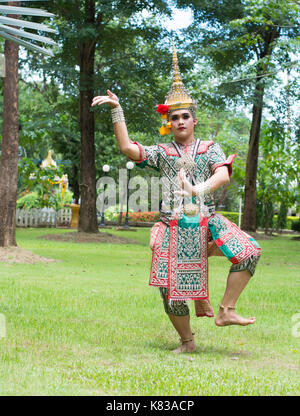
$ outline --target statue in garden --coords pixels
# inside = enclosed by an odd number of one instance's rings
[[[191,330],[188,300],[194,301],[196,316],[214,317],[214,313],[209,299],[208,282],[208,255],[225,255],[232,264],[229,273],[225,293],[215,320],[216,325],[220,327],[230,325],[249,325],[256,321],[255,317],[245,318],[235,313],[235,304],[254,272],[262,250],[255,240],[222,215],[216,213],[213,196],[213,192],[228,182],[232,171],[232,165],[235,155],[226,158],[220,146],[212,141],[202,141],[194,138],[194,129],[198,121],[196,117],[196,104],[182,82],[176,51],[173,45],[173,78],[171,90],[166,97],[165,103],[157,106],[157,110],[161,115],[163,122],[160,132],[163,136],[172,132],[175,138],[172,142],[146,146],[138,142],[133,142],[129,139],[123,111],[117,96],[108,90],[106,96],[98,96],[93,99],[92,106],[107,104],[112,108],[112,119],[115,133],[120,150],[141,168],[150,167],[160,172],[162,184],[162,197],[160,221],[151,229],[150,244],[153,251],[149,285],[159,287],[165,310],[181,339],[181,344],[174,352],[191,352],[195,350],[194,335]]]

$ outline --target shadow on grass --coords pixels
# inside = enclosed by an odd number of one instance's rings
[[[178,355],[191,355],[195,356],[204,354],[207,355],[214,355],[215,358],[217,355],[231,358],[235,357],[244,358],[248,357],[254,353],[247,351],[243,351],[232,349],[227,348],[229,347],[224,346],[223,348],[219,347],[203,345],[203,344],[195,342],[196,346],[196,350],[192,353],[188,354],[175,354]],[[172,353],[180,344],[180,342],[177,344],[173,342],[160,342],[150,341],[145,343],[145,348],[148,347],[153,348],[151,349]]]

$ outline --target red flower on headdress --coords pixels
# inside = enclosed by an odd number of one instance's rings
[[[169,106],[164,104],[163,104],[156,105],[157,109],[156,110],[157,112],[163,115],[167,114],[168,110],[169,110]]]

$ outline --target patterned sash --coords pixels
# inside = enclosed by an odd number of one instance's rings
[[[178,220],[171,220],[170,227],[161,222],[158,230],[155,230],[156,237],[153,246],[153,253],[149,285],[153,286],[168,287],[170,300],[189,300],[208,299],[208,229],[207,218],[197,215],[193,217],[188,217],[184,215],[182,219]]]
[[[175,220],[170,222],[169,253],[169,277],[168,281],[169,291],[169,298],[172,300],[189,300],[208,299],[208,229],[207,218],[198,215],[194,217],[183,217],[180,221]]]

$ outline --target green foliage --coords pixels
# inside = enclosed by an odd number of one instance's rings
[[[56,190],[55,192],[50,195],[49,200],[49,206],[57,210],[61,209],[62,208],[67,204],[69,204],[72,202],[73,198],[73,192],[71,191],[66,191],[63,198],[60,190]]]
[[[60,191],[55,191],[55,193],[51,194],[46,204],[43,197],[44,195],[37,191],[35,191],[24,195],[17,199],[17,208],[30,210],[31,209],[48,207],[53,208],[57,210],[63,207],[67,204],[72,202],[73,194],[72,192],[68,191],[65,192],[64,199],[62,199],[62,195]]]
[[[210,63],[211,68],[208,86],[206,90],[207,99],[214,103],[242,104],[251,105],[253,109],[252,123],[250,132],[250,140],[249,155],[247,165],[247,185],[245,190],[248,194],[246,200],[245,211],[250,217],[248,221],[250,228],[255,228],[255,219],[251,215],[251,205],[255,203],[255,192],[248,183],[256,184],[256,169],[258,153],[255,148],[259,146],[262,109],[275,88],[283,85],[282,77],[277,75],[282,71],[289,71],[289,84],[297,82],[297,62],[295,58],[298,49],[297,44],[297,38],[299,34],[299,4],[292,7],[290,2],[278,0],[213,0],[193,1],[177,0],[178,5],[192,8],[194,15],[194,24],[184,31],[184,35],[189,41],[189,47],[198,58]],[[271,201],[266,201],[268,193],[264,192],[264,196],[258,194],[258,199],[263,198],[264,213],[263,217],[259,216],[259,220],[264,219],[266,230],[271,226],[272,216]],[[286,100],[289,114],[293,113],[291,89]],[[268,180],[260,188],[267,190],[268,186]],[[276,103],[277,113],[283,115]],[[290,125],[294,120],[290,117]],[[200,67],[206,68],[205,64]]]
[[[233,164],[233,173],[230,179],[230,184],[227,188],[222,187],[215,192],[215,198],[217,205],[217,209],[222,209],[228,211],[239,210],[239,198],[243,196],[243,189],[245,178],[245,170],[248,147],[250,125],[250,121],[243,113],[229,109],[223,110],[216,108],[212,111],[207,108],[201,107],[198,111],[197,116],[199,121],[196,127],[195,136],[205,140],[212,140],[219,144],[227,157],[232,154],[236,154]]]
[[[54,37],[58,44],[54,58],[38,57],[30,53],[22,60],[24,81],[20,83],[20,118],[22,129],[19,142],[30,159],[41,159],[51,147],[61,159],[71,161],[63,170],[68,174],[71,188],[78,200],[80,177],[80,126],[78,114],[80,75],[78,64],[78,44],[82,39],[93,38],[96,44],[94,87],[96,94],[104,94],[107,88],[113,90],[119,97],[125,113],[130,138],[149,145],[171,139],[158,135],[160,120],[155,111],[155,104],[162,102],[170,86],[171,62],[171,36],[161,25],[161,16],[169,14],[169,2],[95,1],[95,21],[88,25],[84,0],[70,2],[58,0],[40,4],[57,15],[50,23],[58,30]],[[219,208],[231,211],[238,209],[238,199],[243,193],[250,121],[234,107],[226,107],[227,102],[236,100],[237,104],[253,102],[253,88],[259,63],[270,71],[288,68],[291,63],[290,52],[296,49],[295,39],[297,27],[280,27],[280,37],[274,40],[277,48],[273,54],[273,61],[259,55],[259,50],[263,48],[263,38],[281,25],[294,26],[295,5],[267,1],[205,0],[203,1],[175,1],[179,7],[192,7],[196,23],[181,33],[173,33],[178,51],[181,71],[186,85],[198,102],[198,118],[197,136],[207,140],[211,139],[221,144],[226,155],[237,153],[232,178],[226,194],[221,190],[217,192],[217,200],[222,200]],[[118,180],[118,168],[125,167],[126,157],[120,154],[114,135],[109,107],[91,109],[95,112],[95,142],[96,178],[103,176],[102,167],[105,163],[111,166],[110,176]],[[270,168],[269,159],[262,158],[259,163],[259,200],[272,189],[268,175],[274,167]],[[29,78],[28,63],[31,72],[36,70],[40,76],[40,82]],[[274,75],[266,85],[282,85],[282,80]],[[297,91],[297,83],[291,75],[290,91]],[[144,8],[153,14],[145,19],[140,12]],[[277,101],[276,105],[282,115],[284,103]],[[150,175],[147,171],[139,170],[139,176]],[[230,79],[252,78],[232,83]],[[283,198],[281,194],[276,200],[277,207]],[[292,126],[297,123],[292,118]]]
[[[247,75],[253,76],[251,68],[256,69],[272,62],[264,54],[270,52],[265,50],[267,37],[273,34],[276,45],[284,52],[289,48],[291,52],[295,46],[290,40],[296,38],[299,33],[298,20],[299,6],[291,7],[290,3],[279,0],[263,0],[259,2],[255,0],[213,0],[193,1],[178,0],[177,4],[182,7],[187,6],[193,9],[194,15],[194,25],[185,31],[185,35],[191,39],[192,46],[201,45],[201,49],[197,50],[197,55],[206,56],[220,73],[227,73],[235,68],[239,67],[240,79]],[[240,87],[248,84],[243,83],[236,85],[227,85],[227,93],[231,93],[228,89],[233,88],[236,94],[235,87]],[[244,93],[240,90],[239,95]],[[285,63],[281,62],[283,68]],[[246,62],[251,62],[250,66]],[[240,71],[248,71],[243,73]]]
[[[73,193],[66,191],[64,197],[64,201],[62,198],[61,192],[58,192],[58,182],[63,178],[64,167],[61,165],[52,168],[44,169],[36,165],[33,161],[28,158],[21,158],[18,168],[19,170],[19,175],[22,175],[24,186],[26,190],[33,191],[32,202],[36,197],[36,203],[40,208],[47,207],[52,207],[59,210],[65,203],[70,203],[72,200]]]
[[[57,210],[61,208],[67,204],[72,202],[73,194],[72,192],[68,191],[65,192],[64,199],[62,199],[62,195],[60,191],[56,190],[53,194],[50,195],[45,205],[45,201],[44,196],[40,191],[34,191],[24,195],[17,199],[17,208],[29,210],[31,209],[48,207],[53,208]]]
[[[264,228],[266,233],[270,232],[272,234],[274,223],[273,219],[274,215],[274,206],[273,202],[266,197],[267,201],[265,199],[262,205],[261,215],[259,217],[257,214],[257,227],[262,228]]]
[[[109,221],[114,221],[118,219],[121,208],[121,206],[120,204],[118,205],[108,207],[105,211],[105,219]],[[129,208],[129,212],[132,212],[131,208],[130,210]],[[123,208],[124,210],[124,207]]]
[[[28,97],[24,103],[23,142],[33,148],[38,144],[40,136],[45,147],[52,148],[65,159],[73,162],[66,169],[76,199],[79,199],[81,130],[78,103],[81,90],[86,88],[80,76],[79,65],[80,47],[86,39],[95,42],[95,74],[89,82],[97,95],[105,95],[108,88],[117,94],[124,109],[130,137],[134,134],[146,135],[151,144],[159,139],[158,133],[160,120],[155,110],[155,105],[163,100],[169,86],[168,79],[164,76],[171,71],[171,41],[165,46],[165,37],[169,35],[161,26],[159,18],[164,14],[168,15],[170,11],[168,1],[117,1],[113,2],[101,1],[90,2],[90,9],[85,1],[70,2],[60,1],[45,2],[49,11],[53,11],[57,17],[52,19],[52,24],[58,31],[54,37],[60,47],[55,51],[54,58],[37,57],[29,53],[23,61],[24,79],[28,78],[27,65],[41,76],[41,82],[31,81],[27,92],[28,96],[33,95],[33,101]],[[114,137],[110,111],[108,107],[90,109],[95,112],[95,138],[96,178],[102,176],[102,167],[105,163],[116,167],[126,160],[121,156]],[[182,59],[182,71],[193,64],[186,59]],[[151,14],[149,18],[143,18],[141,12],[146,10]],[[110,172],[117,177],[118,169],[113,168]],[[32,157],[32,152],[28,152],[28,157]]]
[[[37,192],[32,192],[27,194],[26,194],[19,198],[18,198],[16,207],[19,209],[26,209],[28,210],[36,208],[41,208],[41,201],[39,196]]]
[[[279,211],[277,219],[276,228],[277,230],[281,230],[286,228],[287,224],[287,216],[288,208],[287,204],[283,201],[284,202],[281,202]]]
[[[299,4],[292,7],[290,2],[278,0],[263,0],[258,2],[254,0],[211,0],[195,1],[177,0],[178,7],[190,7],[194,14],[194,23],[183,31],[183,37],[188,45],[185,51],[197,57],[197,76],[200,81],[203,71],[207,76],[201,90],[205,91],[203,98],[214,106],[226,105],[226,103],[249,104],[253,105],[256,101],[255,87],[263,88],[266,96],[271,93],[275,83],[282,85],[282,77],[276,76],[281,71],[292,69],[294,73],[290,73],[290,81],[297,80],[297,62],[295,58],[298,48],[297,39],[299,39]]]
[[[20,124],[22,129],[20,133],[20,145],[26,157],[36,164],[40,163],[47,154],[49,149],[53,149],[55,154],[55,159],[60,163],[64,165],[64,174],[68,174],[70,187],[75,190],[79,182],[80,150],[80,131],[77,114],[78,106],[75,99],[67,95],[53,82],[47,83],[46,81],[42,82],[32,81],[31,83],[20,81],[19,86],[19,100]],[[25,185],[20,182],[19,188]]]
[[[286,225],[285,229],[290,230],[294,230],[295,224],[296,223],[299,221],[299,217],[291,216],[287,216],[286,219]],[[278,220],[278,216],[276,215],[275,214],[273,220],[275,224]]]
[[[239,219],[239,213],[237,212],[218,211],[217,212],[225,217],[229,220],[237,225],[238,225]]]
[[[60,0],[51,2],[48,7],[55,12],[56,17],[53,22],[57,29],[57,40],[60,46],[53,59],[45,58],[42,62],[34,56],[29,55],[31,66],[38,71],[43,73],[57,85],[62,85],[65,93],[74,100],[76,109],[73,114],[78,121],[78,107],[77,102],[82,85],[78,69],[79,61],[78,48],[74,46],[80,44],[86,39],[92,39],[95,43],[96,50],[94,68],[93,87],[96,95],[105,95],[108,88],[118,95],[126,113],[129,129],[135,131],[149,131],[156,132],[155,125],[159,123],[158,117],[154,110],[157,103],[163,99],[168,87],[161,74],[166,72],[166,68],[171,69],[171,57],[170,44],[167,50],[163,41],[168,34],[161,26],[159,18],[161,14],[169,14],[168,2],[163,1],[125,2],[121,1],[111,2],[103,2],[95,1],[95,10],[86,8],[83,0],[66,4]],[[94,109],[98,114],[96,121],[96,132],[101,125],[100,131],[103,135],[112,134],[110,111],[106,108],[102,110]],[[147,19],[142,17],[141,10],[147,10],[152,12],[152,16]]]

